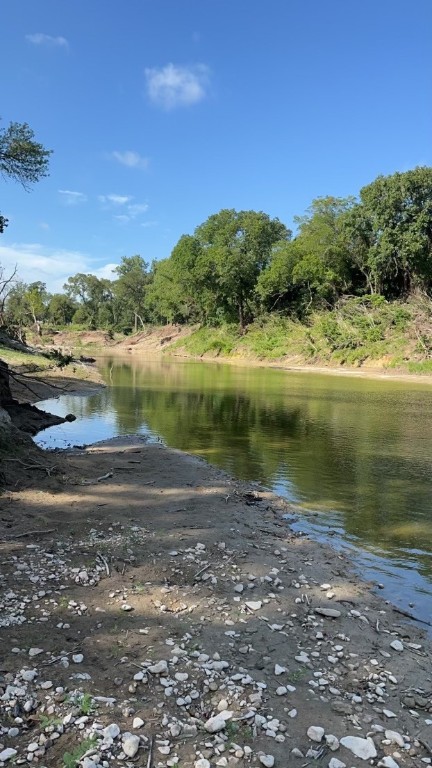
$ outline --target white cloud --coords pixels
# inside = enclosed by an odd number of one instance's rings
[[[114,194],[110,194],[108,195],[100,195],[98,199],[102,203],[110,203],[116,205],[123,205],[127,203],[133,199],[129,196],[125,196]]]
[[[137,218],[148,210],[149,206],[147,203],[132,203],[133,197],[125,195],[110,194],[108,195],[99,195],[98,199],[106,209],[114,211],[120,207],[122,213],[114,213],[113,219],[121,224],[125,224],[130,222]]]
[[[188,67],[178,66],[171,63],[161,68],[147,68],[145,72],[148,96],[153,103],[167,110],[182,106],[188,106],[202,101],[205,97],[209,79],[209,70],[205,65],[201,64]]]
[[[16,264],[18,265],[18,277],[28,283],[39,280],[47,284],[47,289],[51,292],[57,292],[62,291],[62,287],[68,277],[80,272],[87,274],[94,274],[99,277],[108,277],[112,279],[112,270],[118,265],[110,264],[95,268],[91,265],[94,261],[90,255],[82,252],[63,249],[49,248],[37,243],[13,243],[9,245],[0,245],[0,262],[6,273],[11,273]]]
[[[40,221],[39,223],[39,227],[44,230],[47,231],[51,230],[50,229],[50,225],[46,222],[44,221]]]
[[[113,151],[111,156],[115,159],[121,164],[127,167],[132,168],[143,169],[147,169],[149,164],[149,159],[140,155],[139,153],[131,150],[124,151]]]
[[[68,190],[58,190],[59,194],[61,194],[66,205],[75,205],[83,203],[87,201],[87,195],[81,192]]]
[[[43,33],[37,33],[33,34],[26,35],[26,39],[30,42],[35,45],[42,45],[54,47],[59,47],[68,48],[69,44],[66,38],[59,36],[54,37]]]

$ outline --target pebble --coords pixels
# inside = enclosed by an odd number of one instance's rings
[[[377,756],[376,748],[373,741],[370,737],[364,738],[352,736],[341,737],[340,742],[344,747],[348,749],[357,757],[363,760],[368,760]]]
[[[324,728],[317,726],[310,726],[307,731],[307,736],[312,740],[316,742],[321,742],[324,736],[325,731]]]
[[[122,748],[126,756],[133,758],[137,753],[140,745],[140,741],[139,737],[129,732],[125,732],[122,736]]]
[[[273,768],[273,767],[275,763],[275,759],[273,755],[269,754],[260,754],[259,757],[260,763],[266,767],[264,768]]]
[[[200,758],[194,762],[194,768],[211,768],[211,764],[208,760],[204,758]]]
[[[232,717],[233,713],[229,711],[225,710],[219,714],[207,720],[207,721],[204,725],[205,730],[209,733],[216,733],[222,730],[226,727],[226,721]]]
[[[12,748],[6,748],[0,752],[0,762],[5,762],[9,760],[17,755],[17,750],[16,750]]]
[[[252,610],[255,611],[259,610],[262,606],[262,601],[246,601],[246,606]]]
[[[325,617],[332,618],[337,618],[341,616],[341,611],[334,609],[323,607],[318,607],[314,609],[314,612]]]
[[[138,729],[142,727],[144,724],[144,720],[138,716],[133,719],[132,727],[135,729]]]
[[[162,660],[157,663],[148,667],[148,670],[153,674],[161,675],[168,672],[168,666],[167,661],[163,660]]]
[[[394,641],[390,643],[390,647],[394,650],[400,652],[401,652],[404,650],[404,646],[402,642],[398,640],[394,640]]]
[[[337,758],[334,757],[330,759],[328,766],[328,768],[346,768],[346,763],[343,762]]]
[[[399,768],[399,764],[390,756],[386,756],[378,762],[378,767],[381,768]]]

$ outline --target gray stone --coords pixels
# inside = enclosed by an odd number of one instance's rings
[[[340,743],[357,757],[363,760],[368,760],[377,756],[375,745],[372,739],[369,737],[365,739],[360,737],[352,736],[348,736],[341,738]]]
[[[137,753],[140,745],[140,741],[139,737],[129,732],[125,732],[122,736],[122,748],[127,757],[133,758]]]

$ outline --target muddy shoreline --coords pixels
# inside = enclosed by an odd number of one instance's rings
[[[155,765],[208,767],[313,764],[338,768],[370,764],[393,767],[428,765],[432,743],[432,703],[429,659],[431,647],[420,625],[408,622],[374,592],[374,585],[359,580],[346,556],[290,530],[283,516],[290,512],[287,503],[253,484],[241,483],[196,457],[133,437],[98,444],[70,453],[38,453],[40,469],[26,470],[0,499],[1,617],[0,705],[4,727],[0,737],[0,765],[6,749],[15,759],[50,767],[63,765],[64,755],[82,747],[79,766]]]

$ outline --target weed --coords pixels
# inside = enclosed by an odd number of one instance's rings
[[[88,715],[92,712],[93,706],[93,700],[91,694],[85,693],[82,697],[79,704],[82,715]]]
[[[77,768],[80,761],[84,754],[92,747],[96,744],[96,740],[94,737],[90,737],[82,742],[75,748],[73,752],[66,752],[63,756],[63,765],[67,768]]]

